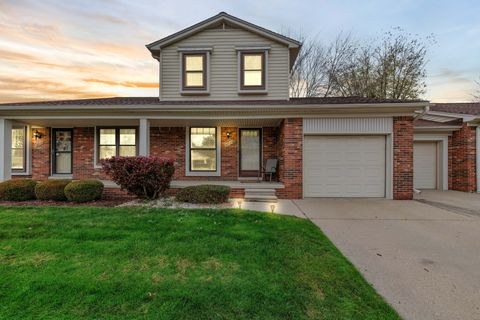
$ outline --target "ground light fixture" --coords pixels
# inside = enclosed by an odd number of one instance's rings
[[[243,201],[242,200],[238,200],[237,203],[239,209],[243,208],[242,207],[242,206]]]
[[[276,204],[272,204],[274,203],[270,204],[270,207],[271,213],[274,213],[276,208]]]

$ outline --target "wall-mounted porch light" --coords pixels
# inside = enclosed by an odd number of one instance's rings
[[[226,134],[227,139],[230,139],[231,138],[231,134],[232,134],[229,130]]]
[[[43,134],[36,129],[35,129],[33,133],[33,137],[36,139],[41,139],[43,136]]]

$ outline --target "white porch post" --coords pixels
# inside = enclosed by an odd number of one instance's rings
[[[4,119],[0,119],[0,182],[11,179],[11,161],[12,129],[12,121]]]
[[[139,130],[139,155],[142,156],[148,156],[150,153],[150,123],[149,119],[143,118],[140,119]]]

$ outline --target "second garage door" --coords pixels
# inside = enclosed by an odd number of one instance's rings
[[[304,197],[385,197],[385,170],[386,141],[385,136],[305,136],[304,147]]]
[[[437,142],[414,142],[414,188],[419,189],[436,189],[437,185]]]

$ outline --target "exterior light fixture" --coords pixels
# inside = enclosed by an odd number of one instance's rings
[[[43,136],[43,134],[36,129],[35,129],[33,133],[33,137],[36,139],[41,139]]]
[[[238,208],[241,209],[242,207],[242,200],[240,200],[236,203],[238,204]]]
[[[272,204],[270,205],[271,213],[274,213],[276,208],[276,205],[274,204]]]
[[[231,137],[231,133],[229,130],[226,134],[227,139],[230,139]]]

